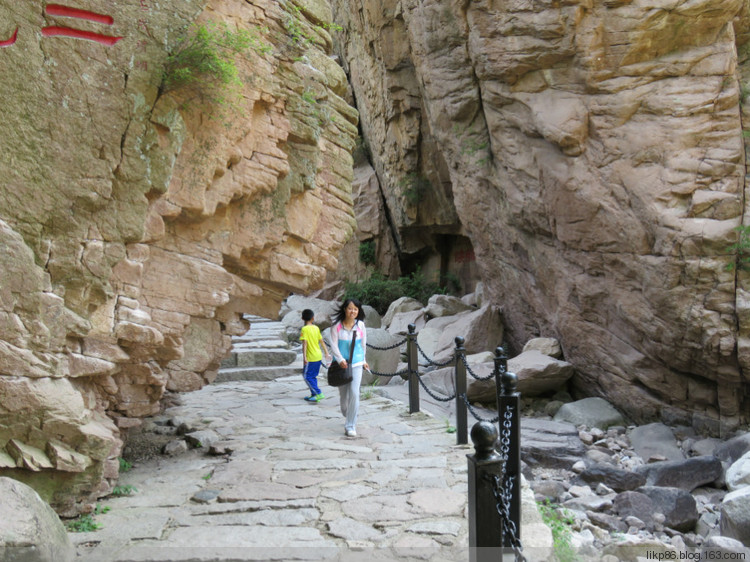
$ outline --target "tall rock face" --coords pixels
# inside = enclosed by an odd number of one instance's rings
[[[354,227],[351,193],[352,153],[357,133],[357,112],[344,101],[346,75],[331,57],[330,8],[326,0],[283,1],[171,0],[108,3],[80,0],[71,5],[32,1],[0,5],[0,119],[4,129],[0,139],[0,404],[0,474],[29,483],[64,516],[80,512],[109,490],[117,474],[123,431],[158,410],[164,390],[194,390],[213,380],[232,336],[248,329],[241,313],[274,314],[289,291],[306,292],[319,289]],[[161,73],[168,53],[195,23],[217,22],[217,29],[246,30],[252,38],[252,47],[236,60],[243,87],[227,110],[191,102],[186,91],[164,92]]]
[[[750,283],[747,272],[726,269],[736,260],[730,248],[746,218],[746,155],[742,120],[747,123],[749,7],[745,0],[558,2],[415,0],[333,0],[334,18],[345,29],[336,39],[348,72],[378,176],[395,199],[401,193],[391,178],[424,172],[416,156],[430,154],[430,168],[448,183],[441,193],[450,193],[458,219],[469,234],[489,299],[503,307],[511,345],[517,348],[532,336],[556,336],[579,373],[575,384],[582,394],[604,396],[637,421],[659,418],[719,434],[750,419]],[[449,223],[453,206],[439,202]]]

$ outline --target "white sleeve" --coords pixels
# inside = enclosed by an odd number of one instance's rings
[[[361,334],[363,354],[363,360],[366,364],[367,360],[366,359],[367,348],[366,343],[367,343],[366,328],[365,323],[360,321],[361,325]]]
[[[330,335],[330,339],[331,347],[330,351],[336,361],[339,362],[343,361],[344,359],[339,349],[339,345],[338,328],[339,324],[335,323],[331,328],[329,333]]]

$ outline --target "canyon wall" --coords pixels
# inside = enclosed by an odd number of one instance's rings
[[[242,313],[274,316],[287,293],[316,291],[337,265],[337,255],[354,228],[351,192],[352,152],[357,134],[357,112],[345,102],[346,76],[331,56],[330,7],[326,1],[140,0],[111,3],[81,0],[70,6],[33,0],[0,6],[0,121],[4,126],[0,141],[0,237],[4,251],[0,256],[0,474],[29,483],[63,516],[88,510],[95,499],[109,491],[117,475],[123,432],[157,411],[164,390],[191,391],[212,381],[234,335],[249,329]],[[226,108],[192,99],[188,90],[164,91],[161,73],[168,54],[194,23],[223,22],[229,30],[244,30],[252,39],[250,48],[236,60],[242,86]]]
[[[350,80],[365,138],[393,220],[401,232],[418,232],[423,214],[433,223],[467,232],[489,299],[502,306],[512,348],[517,349],[532,336],[558,337],[566,357],[579,371],[574,383],[577,394],[604,396],[637,422],[658,419],[724,435],[750,419],[750,282],[746,271],[734,269],[737,227],[746,223],[746,158],[743,119],[747,124],[749,3],[743,0],[638,0],[535,2],[512,0],[332,0],[334,19],[344,29],[334,37]],[[402,236],[403,251],[409,252],[417,237]]]

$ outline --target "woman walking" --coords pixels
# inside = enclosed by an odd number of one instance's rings
[[[351,364],[353,380],[349,383],[339,387],[341,411],[345,418],[345,435],[349,437],[356,437],[356,424],[360,399],[360,390],[363,368],[370,370],[365,358],[366,346],[366,328],[364,323],[365,315],[361,302],[356,299],[348,298],[343,301],[335,317],[335,322],[331,329],[331,350],[336,361],[343,367],[347,368],[352,340],[355,341]]]

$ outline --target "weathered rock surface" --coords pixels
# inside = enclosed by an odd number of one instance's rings
[[[233,335],[247,331],[241,312],[272,316],[289,291],[304,293],[321,288],[354,224],[350,186],[357,114],[345,101],[346,75],[331,57],[330,8],[325,0],[310,0],[299,6],[269,1],[169,0],[156,2],[102,4],[86,1],[77,7],[108,13],[114,26],[85,23],[98,33],[122,39],[109,46],[93,40],[39,34],[42,25],[69,25],[71,19],[45,14],[35,2],[0,7],[5,32],[18,26],[17,40],[0,51],[2,107],[0,218],[0,400],[0,474],[28,481],[61,513],[74,514],[110,489],[117,474],[122,430],[138,424],[138,418],[156,413],[164,390],[193,391],[213,380]],[[247,30],[254,38],[254,46],[236,62],[244,83],[234,108],[224,111],[195,103],[186,109],[187,91],[163,92],[160,87],[163,62],[188,24],[209,21],[226,22],[229,28]]]
[[[40,497],[32,488],[13,479],[0,477],[0,533],[0,558],[5,562],[71,562],[75,557],[75,551],[64,526],[54,511]]]
[[[746,150],[742,131],[749,104],[742,104],[750,71],[746,46],[750,35],[750,7],[743,0],[699,0],[694,2],[502,3],[481,0],[468,3],[413,0],[332,0],[335,20],[345,28],[337,37],[362,121],[362,130],[405,255],[425,246],[424,230],[446,226],[469,237],[485,289],[486,302],[503,306],[509,341],[517,348],[533,336],[550,334],[560,341],[565,359],[576,367],[575,387],[584,394],[605,397],[639,424],[659,419],[724,435],[749,419],[746,369],[750,369],[750,281],[747,273],[726,270],[735,258],[727,248],[738,239],[734,228],[744,223]]]

